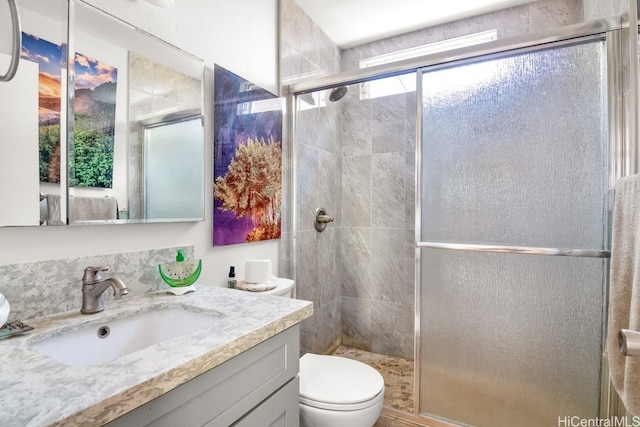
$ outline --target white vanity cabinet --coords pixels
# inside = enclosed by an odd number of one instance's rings
[[[299,409],[298,402],[299,384],[298,380],[299,360],[299,326],[295,325],[225,362],[205,373],[126,414],[110,422],[107,426],[164,426],[168,427],[187,426],[198,426],[225,427],[229,426],[254,427],[280,426],[285,427],[299,426]]]

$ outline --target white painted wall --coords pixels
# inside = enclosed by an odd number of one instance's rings
[[[206,65],[205,100],[206,123],[205,146],[205,221],[200,223],[112,225],[106,226],[42,227],[20,227],[0,228],[0,265],[24,262],[104,254],[191,244],[195,246],[195,256],[203,259],[202,282],[225,285],[229,265],[235,265],[238,278],[243,278],[244,260],[256,258],[272,259],[273,272],[277,272],[278,251],[277,240],[221,247],[212,247],[213,129],[213,65],[218,64],[274,93],[278,91],[278,36],[277,0],[175,0],[175,6],[170,9],[158,8],[142,0],[87,0],[87,2],[164,40],[203,59]]]
[[[38,79],[38,65],[25,60],[20,60],[18,71],[11,81],[0,83],[0,99],[5,100],[11,99],[13,102],[0,102],[0,115],[3,123],[12,123],[16,125],[4,130],[2,139],[5,143],[0,143],[0,182],[11,182],[12,184],[2,195],[0,206],[4,205],[11,206],[11,209],[0,210],[0,224],[39,225],[39,200],[35,197],[39,192],[38,147],[38,100],[37,85],[29,84]],[[9,55],[0,52],[0,69],[7,70],[11,60]],[[28,178],[16,180],[15,175]]]

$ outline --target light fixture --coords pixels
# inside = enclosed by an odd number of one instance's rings
[[[390,63],[403,60],[415,58],[444,51],[470,46],[497,40],[497,31],[496,29],[481,32],[444,40],[402,50],[392,52],[373,57],[360,60],[359,64],[361,69],[373,66]]]
[[[159,7],[168,8],[173,7],[174,3],[174,0],[145,0],[149,3]]]

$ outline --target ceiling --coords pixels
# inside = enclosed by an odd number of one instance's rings
[[[320,28],[341,48],[347,48],[396,35],[486,13],[532,2],[536,0],[295,0],[299,5]]]

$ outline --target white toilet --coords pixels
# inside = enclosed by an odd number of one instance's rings
[[[384,392],[384,381],[380,373],[373,368],[361,362],[342,357],[307,353],[300,358],[300,418],[302,427],[372,427],[380,415],[383,404]]]
[[[384,396],[384,379],[379,372],[365,363],[342,357],[307,353],[300,358],[300,394],[299,401],[301,427],[373,427],[381,412]],[[259,293],[290,298],[293,292],[294,280],[279,278],[271,278],[276,284],[276,288]]]

